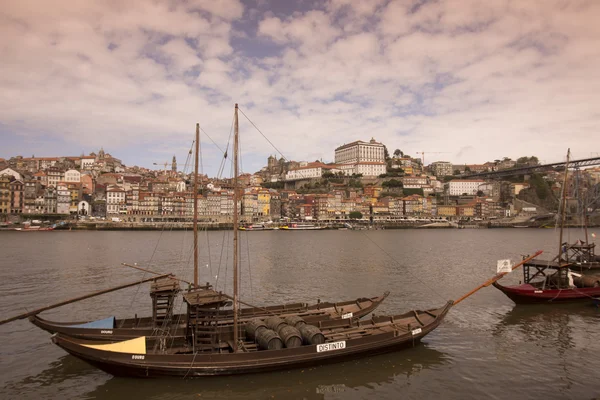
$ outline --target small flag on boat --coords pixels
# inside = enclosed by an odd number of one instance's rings
[[[512,263],[510,259],[505,259],[507,260],[498,260],[497,263],[497,273],[508,273],[512,271]]]
[[[591,233],[591,236],[594,238],[596,238],[596,234],[595,233]]]

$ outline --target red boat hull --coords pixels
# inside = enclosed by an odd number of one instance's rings
[[[496,282],[492,284],[517,304],[561,303],[572,302],[593,302],[595,298],[600,298],[600,287],[577,288],[563,289],[539,289],[529,284],[525,284],[510,286],[504,286]]]

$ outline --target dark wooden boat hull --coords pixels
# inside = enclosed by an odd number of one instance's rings
[[[600,297],[600,287],[577,288],[569,289],[543,289],[537,288],[529,284],[525,284],[512,286],[504,286],[495,281],[493,285],[517,304],[533,304],[556,303],[579,302],[592,302],[594,297]]]
[[[173,319],[174,323],[169,326],[155,328],[151,317],[116,320],[114,328],[86,328],[76,327],[72,325],[79,325],[90,322],[57,322],[45,320],[35,315],[28,318],[30,322],[42,329],[52,333],[59,333],[76,338],[103,341],[116,341],[129,339],[142,336],[161,336],[167,334],[171,337],[181,337],[185,335],[186,315],[176,315]],[[362,318],[376,309],[388,297],[389,291],[380,296],[369,298],[360,298],[355,300],[336,303],[320,303],[309,305],[297,306],[299,304],[275,306],[268,307],[269,313],[259,308],[249,309],[251,308],[242,309],[242,317],[240,322],[256,317],[268,315],[297,315],[303,317],[308,323],[312,323],[333,318],[342,318],[344,314],[352,313],[352,318]],[[223,318],[223,325],[231,325],[232,319],[226,315]]]
[[[427,323],[381,333],[375,331],[369,335],[344,340],[344,347],[328,351],[318,351],[318,345],[308,345],[300,347],[250,352],[226,353],[168,354],[149,354],[141,355],[126,353],[111,352],[85,347],[86,341],[59,334],[53,336],[52,341],[67,352],[112,375],[131,377],[194,377],[201,376],[247,374],[318,365],[390,352],[417,345],[422,338],[438,327],[452,306],[453,302],[448,302],[445,306],[437,309],[413,313],[423,313],[420,318],[425,319],[427,313],[431,316]],[[401,316],[391,317],[374,317],[372,322],[394,324],[395,317],[400,319],[412,314],[408,313]]]

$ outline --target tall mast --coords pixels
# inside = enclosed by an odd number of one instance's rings
[[[233,197],[233,274],[233,294],[233,312],[234,328],[233,347],[233,351],[237,353],[238,345],[238,310],[239,306],[238,301],[238,217],[237,213],[238,203],[238,158],[239,136],[238,109],[238,103],[235,104],[234,123],[234,147],[233,151],[234,155],[234,171],[233,188],[234,192]]]
[[[559,241],[558,264],[560,267],[562,257],[563,245],[562,247],[563,241],[563,229],[566,217],[566,206],[567,184],[567,180],[569,163],[570,155],[570,147],[568,150],[563,183],[563,194],[561,202],[561,210],[562,212],[561,217],[560,230]]]
[[[578,168],[577,172],[578,172],[579,195],[583,206],[583,213],[585,240],[586,251],[587,251],[588,241],[588,227],[587,202],[587,198],[588,194],[586,191],[586,195],[584,198],[583,194],[581,176],[581,172]]]
[[[196,124],[195,149],[195,157],[194,178],[193,189],[194,211],[193,222],[194,244],[194,287],[198,287],[198,232],[197,228],[198,218],[198,181],[199,147],[199,123]]]

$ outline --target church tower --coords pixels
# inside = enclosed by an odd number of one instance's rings
[[[177,172],[177,164],[175,155],[174,154],[172,161],[172,171],[175,175]]]

